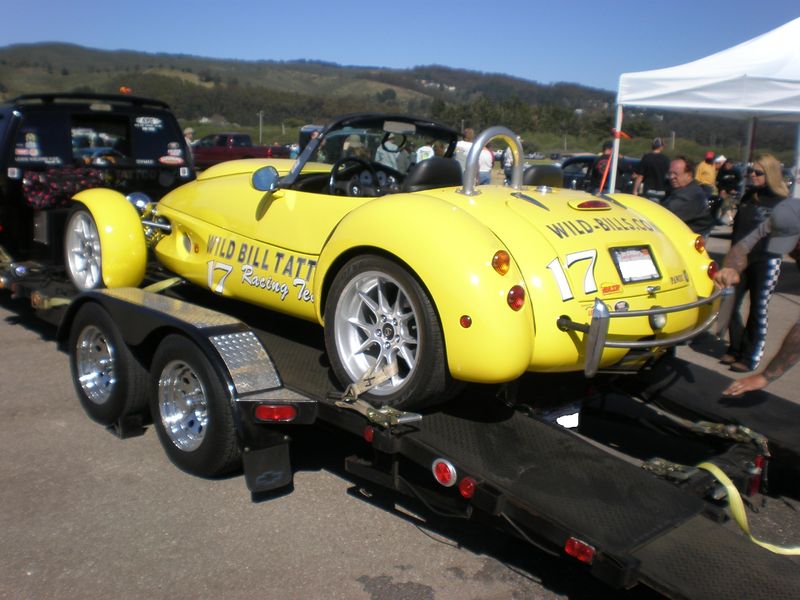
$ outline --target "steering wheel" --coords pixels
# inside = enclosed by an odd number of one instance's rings
[[[376,195],[381,195],[381,189],[376,171],[370,161],[354,156],[348,156],[338,159],[332,166],[328,187],[331,195],[335,194],[338,186],[337,181],[338,172],[341,171],[343,166],[350,162],[359,164],[371,174]],[[349,184],[345,188],[347,196],[358,196],[362,194],[353,192],[360,190],[360,184],[354,189]]]

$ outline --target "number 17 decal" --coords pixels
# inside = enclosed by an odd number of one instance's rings
[[[594,274],[594,269],[597,257],[597,249],[592,249],[572,253],[565,255],[567,270],[578,262],[587,261],[586,270],[583,277],[583,290],[584,294],[591,294],[598,290]],[[547,266],[553,275],[560,292],[563,301],[567,301],[573,299],[574,295],[564,270],[558,258],[554,258]]]

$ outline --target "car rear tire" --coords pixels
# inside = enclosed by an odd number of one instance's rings
[[[151,369],[151,416],[160,441],[166,453],[174,464],[186,472],[205,477],[217,477],[241,468],[241,447],[236,433],[230,398],[208,360],[199,348],[187,338],[181,335],[174,334],[166,337],[158,346]]]
[[[80,308],[72,323],[69,340],[70,364],[74,384],[83,409],[95,421],[106,426],[113,424],[125,416],[146,412],[147,408],[149,376],[147,371],[131,352],[107,311],[94,302],[88,302]]]
[[[102,276],[102,250],[98,227],[89,210],[84,205],[79,205],[71,212],[67,222],[64,240],[64,253],[67,272],[71,281],[79,290],[84,291],[105,287]]]
[[[442,331],[434,305],[420,283],[399,264],[378,256],[364,255],[350,260],[337,274],[327,296],[325,306],[325,339],[327,352],[335,375],[344,386],[360,381],[364,376],[390,366],[397,366],[397,374],[362,395],[374,404],[393,406],[399,409],[417,409],[444,401],[452,381],[448,372]]]

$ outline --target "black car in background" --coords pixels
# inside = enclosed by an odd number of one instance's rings
[[[566,158],[560,164],[563,175],[563,187],[573,189],[590,191],[591,177],[591,169],[594,163],[600,156],[589,154],[587,155],[578,155]],[[625,193],[633,192],[634,170],[641,159],[619,156],[616,184],[616,190]]]
[[[63,241],[65,224],[71,208],[71,197],[83,189],[98,187],[114,188],[124,194],[140,191],[155,201],[177,186],[194,178],[191,154],[177,121],[167,105],[161,101],[121,94],[37,94],[17,97],[0,105],[0,271],[12,260],[63,264]]]

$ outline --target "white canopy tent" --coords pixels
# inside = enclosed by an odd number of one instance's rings
[[[621,130],[623,107],[630,106],[711,114],[751,119],[751,134],[755,119],[798,123],[797,142],[795,153],[795,173],[794,196],[800,196],[800,44],[800,17],[769,32],[728,49],[692,62],[663,69],[621,74],[617,99],[616,132]],[[609,189],[614,190],[620,137],[615,136],[614,156],[610,176]]]

